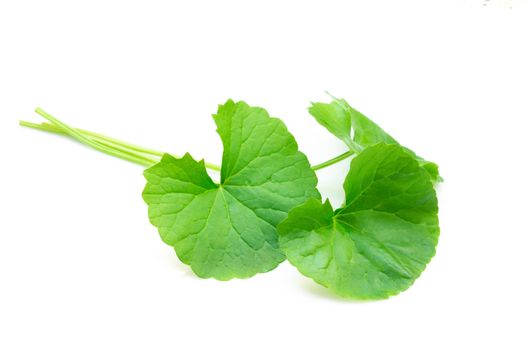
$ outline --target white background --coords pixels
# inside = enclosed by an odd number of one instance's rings
[[[0,150],[2,157],[0,177],[0,349],[366,349],[525,348],[526,216],[524,170],[526,99],[526,6],[524,1],[477,1],[473,0],[363,1],[43,1],[1,0],[0,5]],[[93,151],[64,138],[19,127],[18,119],[42,121],[33,111],[37,105],[71,124],[177,154],[189,151],[196,157],[220,163],[221,145],[210,116],[228,97],[264,107],[284,120],[313,164],[343,152],[345,147],[314,122],[306,110],[309,101],[328,100],[324,91],[343,97],[420,155],[439,163],[445,182],[439,187],[441,235],[436,256],[412,288],[398,296],[379,302],[356,302],[338,299],[285,263],[272,272],[244,280],[226,282],[198,279],[162,241],[147,219],[147,209],[140,196],[144,183],[140,167]],[[343,199],[341,185],[348,162],[319,172],[321,191],[337,205]]]

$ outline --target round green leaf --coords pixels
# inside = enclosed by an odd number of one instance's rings
[[[345,181],[346,203],[342,208],[334,212],[329,202],[322,203],[319,199],[312,199],[291,211],[287,219],[278,226],[281,247],[289,260],[300,272],[342,296],[363,299],[379,299],[394,295],[408,288],[421,273],[434,254],[439,235],[437,199],[429,173],[419,165],[415,158],[399,145],[381,143],[363,150],[352,162],[349,173]]]
[[[298,151],[297,144],[281,120],[270,117],[264,109],[252,107],[243,102],[229,101],[220,107],[214,118],[224,147],[220,184],[215,184],[206,172],[203,161],[197,162],[188,154],[179,160],[166,154],[160,162],[144,172],[147,182],[143,196],[149,208],[150,222],[158,228],[162,240],[173,247],[181,261],[189,265],[198,276],[205,278],[211,277],[221,280],[250,277],[254,274],[271,270],[284,260],[284,255],[279,248],[276,225],[285,218],[289,210],[311,198],[320,198],[316,189],[317,179],[305,155]]]

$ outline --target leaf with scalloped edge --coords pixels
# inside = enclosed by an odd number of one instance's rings
[[[363,150],[351,163],[351,167],[344,184],[346,201],[343,207],[334,212],[328,200],[324,204],[318,199],[312,199],[290,211],[288,218],[278,225],[281,247],[290,262],[303,274],[342,296],[360,299],[381,299],[397,294],[411,286],[434,255],[439,234],[437,198],[430,177],[407,150],[396,144],[379,143]]]
[[[316,188],[317,178],[304,154],[298,151],[297,144],[281,120],[270,117],[264,109],[250,106],[243,102],[234,103],[230,100],[220,107],[214,117],[224,148],[221,170],[221,179],[219,184],[214,183],[207,173],[203,161],[197,162],[188,154],[179,159],[166,154],[161,161],[144,172],[147,182],[142,196],[148,205],[150,222],[157,227],[164,242],[174,247],[178,256],[183,263],[188,264],[197,275],[204,278],[212,277],[221,280],[236,278],[245,278],[274,269],[285,257],[279,247],[276,225],[285,218],[289,210],[311,198],[320,198]]]

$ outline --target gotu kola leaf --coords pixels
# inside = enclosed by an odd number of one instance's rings
[[[375,123],[360,112],[352,107],[343,99],[339,99],[333,98],[332,103],[313,103],[309,109],[309,113],[323,126],[330,132],[341,140],[353,151],[357,153],[363,148],[382,142],[389,144],[398,144],[398,142]],[[426,160],[418,156],[412,151],[406,148],[406,151],[411,154],[428,173],[435,182],[441,180],[438,169],[438,165],[432,162]]]
[[[344,184],[346,201],[343,207],[334,212],[329,202],[322,203],[319,199],[311,199],[291,211],[287,219],[278,225],[280,244],[288,259],[300,272],[332,290],[339,295],[361,299],[380,299],[396,294],[408,288],[421,273],[434,254],[439,235],[437,199],[429,175],[405,149],[395,144],[379,143],[365,149],[352,160],[351,167]]]
[[[264,109],[252,107],[243,102],[234,103],[230,100],[220,107],[214,118],[224,147],[220,184],[214,183],[205,170],[203,161],[197,162],[188,153],[180,160],[166,154],[159,163],[146,170],[144,174],[148,182],[142,195],[149,208],[150,222],[157,227],[163,241],[172,246],[183,263],[188,264],[197,275],[204,278],[212,277],[221,280],[250,277],[254,274],[271,270],[284,260],[284,255],[279,246],[276,225],[285,218],[289,210],[311,198],[321,197],[316,189],[317,179],[305,155],[298,151],[297,144],[281,120],[270,117]]]

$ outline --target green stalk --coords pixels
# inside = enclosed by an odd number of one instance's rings
[[[83,130],[77,128],[76,130],[95,141],[103,145],[128,154],[132,156],[136,156],[137,154],[136,149],[124,146],[112,141],[108,141],[98,136],[93,136],[89,133]],[[19,125],[26,127],[48,132],[62,135],[69,136],[65,131],[54,126],[53,124],[45,123],[38,124],[24,121],[20,121]],[[143,154],[142,157],[152,162],[158,162],[159,160],[158,156],[146,157]],[[148,155],[152,153],[141,152]]]
[[[42,116],[58,128],[62,129],[67,134],[71,137],[84,144],[109,155],[113,156],[145,166],[150,166],[156,163],[155,160],[130,152],[124,152],[101,143],[87,137],[75,129],[55,118],[38,107],[35,112]]]
[[[158,151],[133,144],[94,132],[77,128],[73,128],[50,115],[38,107],[35,111],[51,123],[42,123],[38,124],[25,121],[19,121],[20,125],[26,127],[57,134],[67,135],[84,144],[107,154],[145,166],[150,166],[158,162],[165,152]],[[348,158],[357,152],[350,150],[335,157],[319,164],[312,166],[312,169],[316,171],[324,168]],[[220,166],[212,163],[205,162],[205,165],[209,170],[220,171]]]
[[[129,143],[101,134],[78,128],[73,129],[86,137],[98,142],[106,146],[128,153],[137,154],[137,153],[149,155],[156,157],[157,158],[152,158],[148,157],[149,160],[155,163],[166,153],[159,151]],[[46,123],[42,123],[38,124],[25,121],[19,121],[20,125],[38,130],[70,136],[65,130],[52,124]],[[205,162],[205,166],[209,169],[216,171],[220,171],[220,166],[212,163]],[[174,155],[176,157],[180,156]]]
[[[331,159],[316,165],[312,166],[312,170],[316,171],[334,164],[339,162],[352,156],[355,152],[351,150],[348,151],[337,156]]]
[[[109,137],[101,134],[86,130],[78,128],[73,128],[77,131],[85,136],[98,141],[102,143],[115,145],[116,146],[121,146],[126,149],[154,156],[161,157],[164,153],[162,152],[146,148]],[[38,124],[25,121],[20,121],[19,125],[40,130],[64,135],[69,135],[64,130],[53,125],[45,122]]]
[[[138,151],[138,152],[155,156],[162,157],[165,152],[163,152],[147,148],[142,147],[134,144],[129,143],[104,135],[86,130],[76,128],[78,131],[84,134],[100,140],[106,141],[115,145],[119,145],[134,151]]]

